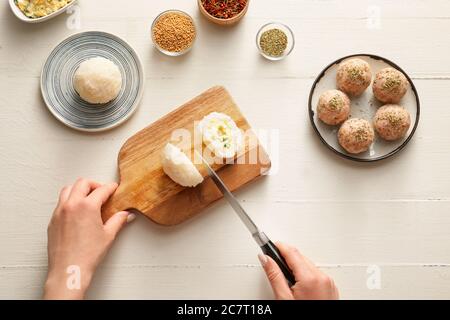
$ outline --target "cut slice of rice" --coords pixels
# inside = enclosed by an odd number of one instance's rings
[[[175,182],[185,187],[194,187],[202,183],[204,179],[196,167],[189,158],[182,150],[170,143],[168,143],[165,147],[162,153],[162,164],[164,172]]]

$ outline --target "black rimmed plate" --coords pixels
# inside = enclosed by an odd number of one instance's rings
[[[402,150],[408,143],[413,136],[419,123],[420,111],[420,103],[417,91],[411,79],[399,66],[387,59],[375,55],[367,54],[358,54],[344,57],[335,61],[326,67],[319,75],[313,84],[309,97],[308,110],[311,122],[315,131],[323,143],[331,150],[337,154],[347,159],[362,162],[370,162],[382,160],[390,157]],[[345,151],[339,144],[337,134],[340,126],[331,126],[327,125],[320,120],[316,113],[316,109],[319,98],[322,93],[328,90],[337,88],[336,81],[336,74],[339,63],[350,58],[360,58],[368,62],[371,67],[373,78],[382,69],[388,67],[392,67],[402,72],[407,78],[409,82],[408,92],[399,104],[406,108],[410,112],[412,125],[404,138],[396,141],[390,142],[384,140],[376,135],[375,140],[368,151],[360,154],[351,154]],[[383,104],[373,96],[372,83],[360,97],[350,97],[351,101],[351,118],[364,118],[372,123],[376,112]]]
[[[114,35],[102,32],[91,31],[73,35],[60,43],[52,52],[45,63],[41,76],[41,89],[43,98],[50,112],[59,120],[66,125],[74,129],[92,132],[108,130],[121,124],[131,116],[137,107],[142,97],[144,88],[144,74],[141,62],[135,51],[125,41]],[[122,87],[117,98],[109,103],[100,105],[92,105],[82,100],[74,88],[73,79],[75,73],[81,63],[86,60],[98,56],[106,58],[112,61],[119,67],[122,77]]]

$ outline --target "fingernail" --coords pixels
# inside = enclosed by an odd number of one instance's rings
[[[130,223],[136,219],[136,215],[132,213],[129,213],[127,217],[127,223]]]
[[[267,265],[268,260],[266,255],[262,254],[258,254],[258,258],[263,268],[264,266],[265,268],[266,263]]]

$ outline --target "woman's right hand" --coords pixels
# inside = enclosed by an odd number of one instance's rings
[[[276,245],[292,271],[297,282],[290,288],[282,272],[273,259],[260,253],[259,258],[273,290],[276,299],[281,300],[335,300],[339,299],[339,292],[332,278],[331,278],[316,267],[309,259],[304,256],[295,248],[278,242]]]

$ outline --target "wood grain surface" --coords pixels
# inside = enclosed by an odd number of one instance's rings
[[[196,124],[212,112],[224,113],[232,118],[246,138],[244,146],[233,160],[234,164],[228,164],[220,159],[208,159],[213,169],[217,171],[229,188],[233,191],[270,171],[270,160],[263,147],[259,145],[257,138],[251,129],[249,124],[225,88],[218,86],[208,90],[139,132],[129,139],[120,150],[118,158],[120,181],[118,189],[102,209],[103,220],[107,221],[116,212],[132,209],[137,210],[155,222],[162,225],[174,225],[184,222],[223,196],[207,175],[205,170],[199,169],[206,181],[194,188],[182,187],[169,178],[163,171],[161,160],[161,153],[167,143],[179,137],[174,137],[178,130],[186,130],[180,133],[189,135],[188,141],[184,141],[188,148],[183,150],[194,162],[194,150],[198,150],[205,158],[209,153],[203,152],[201,143],[196,145],[194,135]]]
[[[223,85],[230,91],[272,160],[271,175],[238,191],[236,195],[254,220],[272,239],[293,244],[334,279],[343,299],[450,299],[450,106],[450,41],[450,0],[396,0],[251,0],[249,10],[241,22],[230,28],[214,25],[201,15],[196,0],[134,1],[118,0],[79,0],[76,11],[37,25],[22,24],[10,11],[7,1],[0,1],[0,161],[2,178],[0,182],[0,299],[40,299],[47,270],[47,229],[60,189],[82,176],[103,182],[117,181],[117,153],[129,137],[213,85]],[[270,299],[274,297],[256,256],[259,250],[240,221],[224,201],[218,201],[201,214],[180,225],[169,228],[155,224],[141,216],[123,230],[95,277],[89,295],[90,299],[156,299],[171,298],[238,299]],[[414,138],[402,152],[391,159],[375,164],[357,164],[338,158],[323,146],[310,126],[307,110],[308,94],[315,77],[326,65],[340,57],[361,52],[383,56],[397,63],[413,78],[421,100],[421,120]],[[141,106],[129,121],[112,131],[90,135],[68,129],[49,114],[41,98],[39,80],[42,65],[56,44],[72,34],[89,30],[100,30],[116,34],[131,44],[141,57],[146,73],[146,89]],[[181,9],[192,15],[199,30],[195,45],[187,55],[177,58],[164,57],[153,48],[149,32],[152,21],[160,12],[172,8]],[[294,50],[287,59],[274,64],[260,57],[255,42],[256,34],[261,26],[272,21],[284,22],[293,30],[297,40]],[[379,267],[380,288],[367,286],[374,265]],[[264,145],[264,130],[278,134],[277,145]]]

